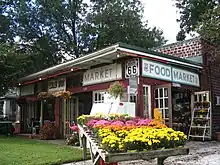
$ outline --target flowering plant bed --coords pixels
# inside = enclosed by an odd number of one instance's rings
[[[91,116],[87,115],[80,116],[78,119],[79,127],[80,132],[85,135],[86,139],[90,139],[90,150],[96,150],[102,158],[104,160],[108,162],[114,161],[123,161],[130,160],[128,155],[133,155],[132,161],[139,156],[138,155],[151,152],[155,154],[156,150],[163,150],[163,155],[165,150],[170,151],[174,149],[178,148],[178,154],[180,154],[179,151],[181,150],[182,154],[188,154],[188,150],[184,149],[186,148],[179,149],[184,146],[187,138],[185,134],[179,131],[175,131],[171,128],[167,128],[167,126],[157,121],[149,119],[144,119],[131,117],[127,115],[119,115],[115,114],[115,115],[102,116],[102,115]],[[147,159],[142,156],[138,159]],[[172,155],[177,152],[170,152],[171,156]],[[123,155],[123,158],[117,155]],[[166,156],[162,158],[170,156],[170,155]],[[152,156],[155,158],[155,155]],[[93,151],[90,152],[93,153]],[[111,158],[114,157],[114,159]]]

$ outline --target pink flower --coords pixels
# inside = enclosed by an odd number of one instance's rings
[[[78,131],[78,126],[74,125],[75,126],[71,126],[70,129],[73,131]]]
[[[140,121],[136,124],[139,126],[146,126],[151,122],[153,121],[150,119],[143,119],[139,120]]]
[[[136,122],[132,120],[127,120],[129,121],[126,121],[125,125],[128,126],[135,126],[137,123]]]
[[[100,120],[93,120],[95,119],[91,120],[86,124],[88,127],[92,127]]]
[[[132,118],[133,121],[137,123],[141,120],[139,117],[136,117]]]
[[[111,123],[111,125],[116,126],[124,126],[125,125],[124,122],[123,122],[119,120],[117,121],[113,121],[115,122]]]
[[[93,126],[94,127],[106,126],[111,124],[112,123],[106,120],[100,120],[96,122]]]

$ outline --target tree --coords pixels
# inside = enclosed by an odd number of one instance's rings
[[[147,48],[158,46],[166,42],[163,36],[163,32],[155,27],[152,28],[148,27],[147,22],[143,21],[143,6],[139,0],[92,0],[86,3],[82,0],[0,0],[0,39],[3,38],[2,43],[4,49],[0,50],[0,56],[2,71],[2,76],[0,80],[4,81],[3,85],[4,89],[6,82],[11,82],[18,77],[50,67],[64,61],[66,56],[70,56],[75,58],[116,43],[117,42],[123,42]],[[20,60],[21,65],[16,62]]]
[[[165,43],[165,40],[162,35],[162,31],[156,28],[150,28],[147,26],[147,22],[142,22],[143,18],[143,6],[139,0],[101,0],[103,1],[93,0],[90,1],[90,7],[82,0],[31,0],[3,0],[8,2],[4,11],[12,22],[11,28],[13,35],[20,38],[20,44],[25,50],[29,50],[31,52],[33,60],[38,62],[35,63],[37,69],[43,69],[47,67],[62,62],[66,55],[75,58],[93,51],[110,45],[120,41],[148,48],[151,47],[160,45]],[[41,64],[38,59],[43,60]]]
[[[163,32],[156,28],[150,28],[147,26],[147,22],[142,22],[143,18],[143,6],[139,0],[101,0],[103,1],[97,0],[91,0],[91,5],[90,10],[86,17],[86,20],[83,26],[82,33],[83,31],[83,39],[84,43],[83,44],[88,51],[91,52],[95,50],[100,49],[113,44],[117,42],[122,42],[139,46],[146,48],[150,48],[156,46],[162,45],[166,42],[163,36]]]
[[[5,2],[0,0],[0,43],[3,42],[5,42],[7,40],[11,40],[11,37],[9,29],[10,23],[10,21],[7,16],[4,15],[3,10],[4,12],[6,5],[5,7]]]
[[[179,37],[179,38],[183,39],[186,37],[181,37],[179,36],[183,36],[184,33],[189,33],[196,30],[197,27],[199,22],[201,22],[204,20],[204,16],[203,15],[212,10],[217,6],[218,6],[219,0],[175,0],[176,4],[176,6],[178,9],[180,13],[180,19],[176,20],[179,22],[180,22],[180,26],[181,30],[178,35]]]
[[[8,88],[14,86],[14,82],[20,77],[25,75],[26,73],[30,73],[31,68],[32,64],[31,60],[22,52],[17,51],[19,50],[18,47],[9,45],[7,44],[0,44],[0,87],[0,93],[1,95],[5,93],[3,92],[7,92]]]
[[[199,21],[196,29],[198,33],[206,39],[207,39],[219,47],[220,41],[220,4],[213,9],[214,10],[209,10],[204,14],[202,15],[201,20],[202,21]]]
[[[13,22],[11,30],[12,30],[14,37],[20,38],[19,42],[20,48],[26,50],[33,60],[36,69],[32,71],[37,71],[59,63],[63,61],[66,56],[78,57],[80,53],[79,44],[80,37],[78,37],[80,26],[81,17],[85,11],[84,7],[85,4],[80,0],[52,0],[54,1],[46,0],[35,0],[37,1],[29,0],[12,0],[7,3],[7,10],[4,11]]]

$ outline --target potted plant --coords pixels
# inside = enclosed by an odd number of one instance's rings
[[[68,91],[60,91],[58,92],[57,92],[53,95],[56,97],[62,97],[63,99],[67,99],[71,98],[71,95],[72,93]]]
[[[108,91],[109,94],[116,99],[117,98],[119,97],[121,99],[125,91],[125,88],[123,84],[122,84],[118,81],[117,81],[112,84],[110,86],[107,91]]]
[[[41,92],[38,94],[38,98],[42,99],[51,98],[53,97],[53,94],[48,92]]]

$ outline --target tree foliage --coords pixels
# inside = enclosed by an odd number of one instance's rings
[[[206,21],[205,19],[209,18],[203,15],[206,15],[216,8],[219,4],[219,0],[175,0],[176,4],[176,6],[178,9],[180,13],[180,18],[177,20],[180,22],[180,26],[181,30],[178,34],[176,38],[180,40],[185,39],[185,34],[188,33],[195,31],[197,31],[198,26],[199,23],[201,25],[202,22]],[[199,33],[200,31],[200,30],[198,31]]]
[[[19,48],[14,45],[14,46],[7,45],[9,44],[2,44],[4,43],[0,44],[0,83],[0,94],[1,94],[7,91],[10,86],[11,88],[14,84],[14,80],[15,81],[20,77],[24,75],[24,73],[30,73],[30,70],[28,72],[28,69],[31,69],[31,68],[32,62],[23,52],[18,52]]]
[[[0,41],[4,46],[0,53],[1,62],[4,71],[0,72],[6,81],[13,80],[19,76],[23,76],[31,72],[35,72],[57,64],[63,62],[67,57],[76,58],[86,54],[113,44],[117,42],[123,42],[147,48],[158,46],[166,42],[163,36],[163,32],[155,27],[151,28],[147,26],[147,21],[143,21],[143,7],[140,0],[92,0],[88,1],[78,0],[0,0]],[[5,58],[10,62],[3,67]],[[14,67],[9,67],[15,61]],[[15,63],[19,60],[19,64]]]
[[[143,22],[143,12],[144,12],[142,4],[139,0],[132,0],[134,1],[126,0],[91,0],[91,4],[90,11],[86,17],[86,20],[83,26],[83,38],[90,51],[93,51],[113,44],[117,42],[122,42],[131,44],[146,48],[150,48],[152,47],[161,45],[165,43],[165,39],[162,35],[162,31],[156,28],[150,28],[147,26],[147,22]]]
[[[220,42],[220,5],[218,6],[216,6],[212,11],[211,9],[206,12],[206,13],[202,15],[201,20],[198,24],[196,29],[199,34],[213,43],[219,46]]]

